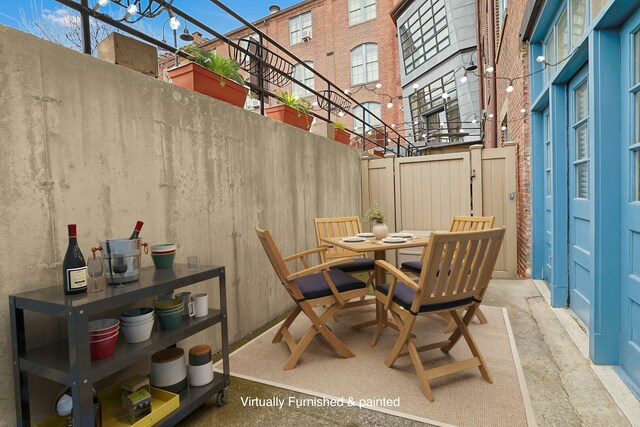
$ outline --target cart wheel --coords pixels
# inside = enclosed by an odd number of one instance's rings
[[[227,402],[227,394],[226,390],[225,390],[218,392],[218,393],[216,397],[216,406],[221,407]]]

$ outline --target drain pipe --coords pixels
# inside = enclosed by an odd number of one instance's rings
[[[490,128],[489,133],[490,137],[486,148],[497,148],[497,139],[498,135],[497,130],[497,123],[498,119],[497,112],[497,79],[494,77],[497,75],[496,58],[495,7],[495,0],[489,0],[489,11],[488,15],[489,19],[488,26],[489,32],[488,37],[489,46],[488,50],[489,56],[489,66],[493,68],[493,71],[488,80],[490,84],[490,112],[493,116],[489,123]]]

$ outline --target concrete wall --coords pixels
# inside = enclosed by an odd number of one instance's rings
[[[0,25],[0,134],[2,149],[0,159],[0,299],[1,350],[0,381],[5,385],[0,393],[0,411],[9,425],[14,424],[12,364],[7,295],[61,283],[61,263],[67,246],[66,223],[78,223],[79,242],[86,258],[93,246],[106,237],[128,236],[137,218],[146,221],[141,235],[147,243],[178,242],[177,262],[185,262],[188,255],[198,255],[202,263],[227,266],[230,340],[236,340],[286,310],[292,304],[269,264],[253,229],[257,225],[270,229],[284,254],[315,246],[312,219],[317,216],[350,215],[360,212],[360,175],[358,153],[354,149],[135,72],[50,43]],[[29,346],[60,338],[66,324],[28,316]],[[200,342],[215,342],[217,331],[198,336]],[[192,291],[217,288],[215,282],[192,287]],[[40,413],[52,410],[52,400],[39,405]],[[149,256],[143,257],[144,266],[153,265]]]

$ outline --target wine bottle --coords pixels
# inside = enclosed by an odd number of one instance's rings
[[[87,291],[87,269],[85,260],[77,242],[76,224],[68,224],[68,231],[69,241],[63,264],[63,285],[65,294],[73,294]]]
[[[142,222],[144,221],[137,221],[136,225],[132,234],[129,239],[129,240],[138,239],[140,231],[144,223]]]

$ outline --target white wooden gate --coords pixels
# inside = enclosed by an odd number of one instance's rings
[[[515,168],[515,143],[506,143],[504,148],[484,149],[480,145],[472,146],[469,151],[445,154],[402,158],[389,157],[383,159],[363,160],[362,176],[363,190],[363,208],[365,212],[372,205],[379,204],[388,217],[387,224],[391,230],[411,230],[415,232],[424,232],[449,229],[451,218],[455,215],[495,216],[495,226],[506,226],[507,231],[494,273],[494,278],[515,278],[517,274],[516,209],[515,194],[516,189]],[[398,263],[419,257],[419,248],[398,252]]]

